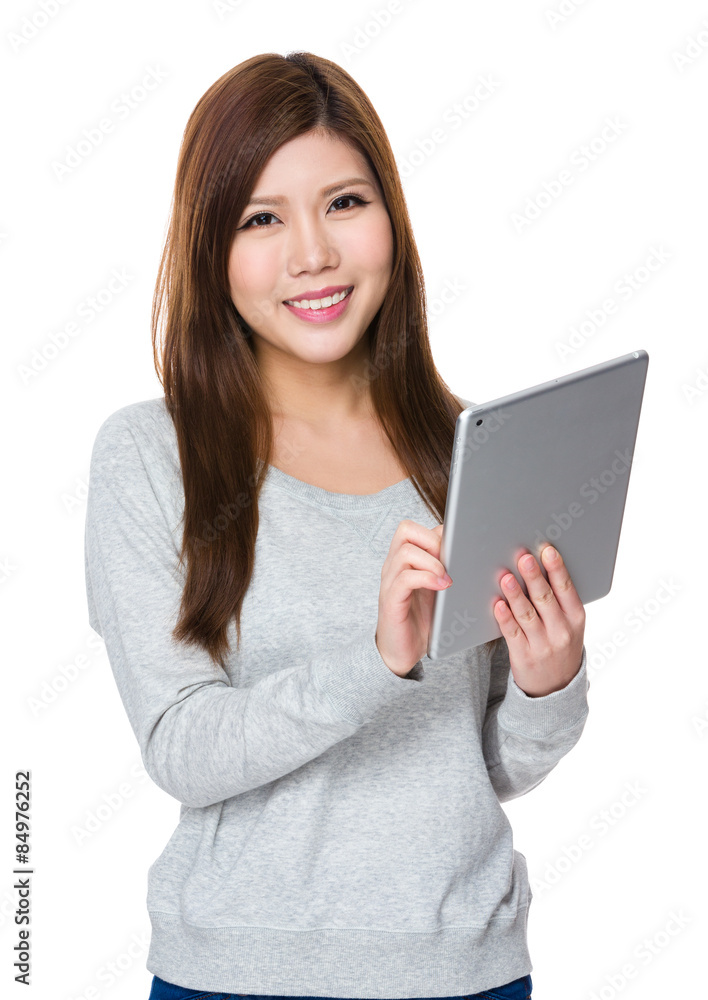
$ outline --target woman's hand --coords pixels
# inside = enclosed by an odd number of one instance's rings
[[[585,620],[585,611],[560,554],[550,545],[546,545],[540,554],[548,574],[547,582],[536,560],[529,552],[520,558],[517,565],[527,587],[528,599],[512,574],[505,574],[500,583],[509,603],[502,600],[496,602],[493,609],[496,620],[508,645],[510,665],[516,684],[530,697],[543,696],[563,688],[576,676],[581,666]]]
[[[442,523],[431,530],[408,518],[400,522],[394,534],[389,551],[382,568],[378,610],[378,620],[375,640],[382,658],[388,667],[399,676],[405,676],[426,653],[434,603],[435,593],[452,583],[438,578],[446,575],[445,568],[439,558],[442,538]]]

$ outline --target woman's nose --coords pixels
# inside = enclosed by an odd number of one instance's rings
[[[324,221],[308,219],[301,219],[292,223],[289,234],[288,254],[290,267],[297,271],[302,270],[317,270],[326,265],[335,263],[338,258],[338,252],[334,244],[333,235]]]

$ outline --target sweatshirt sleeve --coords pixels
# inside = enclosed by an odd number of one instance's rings
[[[521,796],[538,785],[580,738],[588,713],[587,692],[590,686],[587,671],[586,649],[583,645],[581,664],[578,672],[564,688],[544,696],[530,698],[516,683],[510,668],[508,644],[502,636],[492,646],[489,693],[483,727],[483,751],[490,779],[500,803]]]
[[[395,701],[425,674],[420,660],[404,678],[393,673],[383,661],[375,641],[375,626],[348,637],[348,641],[298,666],[284,665],[249,687],[236,687],[204,649],[175,641],[171,634],[177,620],[184,582],[177,545],[154,485],[158,479],[145,464],[144,431],[134,427],[119,409],[104,421],[96,436],[91,455],[84,546],[89,625],[102,637],[119,694],[140,748],[145,770],[159,787],[188,807],[209,806],[290,773],[352,734],[385,705]]]

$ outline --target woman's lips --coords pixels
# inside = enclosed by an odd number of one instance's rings
[[[325,308],[317,309],[306,309],[298,308],[287,303],[283,303],[293,314],[306,321],[313,323],[325,323],[333,320],[339,317],[347,307],[350,300],[353,294],[354,288],[340,302]]]

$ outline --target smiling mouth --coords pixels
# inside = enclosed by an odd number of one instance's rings
[[[355,286],[350,286],[343,291],[320,299],[306,300],[285,300],[284,304],[304,310],[323,311],[333,306],[338,304],[350,295]]]

